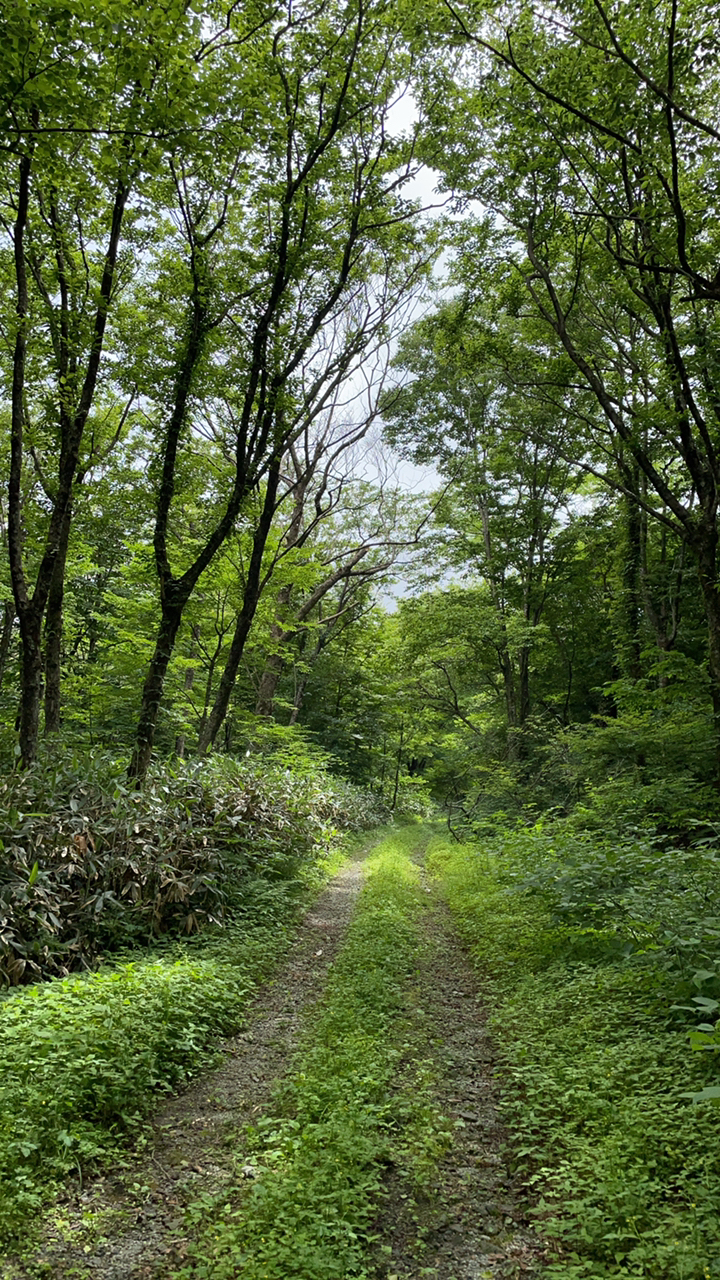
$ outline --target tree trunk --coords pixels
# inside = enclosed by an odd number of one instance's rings
[[[288,723],[290,725],[296,724],[301,710],[308,681],[308,677],[303,677],[299,683],[295,692],[293,708]]]
[[[128,776],[140,783],[147,771],[151,759],[160,705],[167,671],[182,618],[183,610],[186,600],[163,601],[161,622],[153,655],[144,684],[136,741],[128,771]]]
[[[717,574],[718,529],[715,520],[707,517],[696,531],[693,541],[698,561],[699,576],[703,595],[708,631],[708,657],[713,715],[716,770],[716,783],[720,788],[720,596]]]
[[[42,615],[38,610],[30,608],[24,611],[20,619],[21,647],[21,704],[19,722],[19,736],[21,751],[21,761],[24,768],[31,763],[36,757],[39,731],[40,704],[42,695],[43,662],[42,647]]]
[[[275,512],[281,460],[277,458],[269,471],[263,507],[253,541],[253,548],[245,587],[242,607],[237,620],[233,638],[213,706],[199,734],[198,754],[203,756],[213,744],[226,716],[240,663],[263,588],[261,577],[263,555]]]
[[[278,591],[276,606],[276,617],[271,629],[271,641],[274,649],[269,653],[260,683],[255,711],[257,715],[268,717],[272,715],[275,694],[285,663],[279,646],[293,633],[286,632],[282,624],[285,609],[290,602],[294,585],[289,583]],[[296,536],[292,542],[287,539],[288,545],[295,545]]]
[[[398,796],[400,772],[401,767],[404,737],[404,716],[401,720],[400,735],[396,761],[393,796],[390,809],[394,812],[396,808]]]
[[[41,644],[43,619],[72,499],[72,489],[86,422],[92,409],[103,350],[108,311],[114,287],[116,264],[125,208],[130,189],[125,180],[117,181],[109,240],[105,256],[85,374],[77,403],[71,411],[64,402],[64,392],[60,396],[60,441],[57,482],[35,584],[31,595],[24,564],[24,543],[22,478],[24,457],[25,389],[29,303],[25,239],[27,229],[32,156],[26,154],[20,161],[16,219],[13,232],[17,300],[16,304],[17,324],[13,362],[11,413],[11,453],[8,489],[8,542],[11,577],[22,645],[22,705],[20,717],[20,756],[23,767],[31,764],[37,753],[43,668]],[[61,389],[69,366],[70,355],[66,337],[62,336],[58,361]],[[67,318],[64,269],[58,259],[63,319]]]
[[[46,736],[60,730],[61,668],[65,574],[71,522],[71,508],[68,507],[63,526],[48,597],[45,625],[45,716],[44,731]]]
[[[2,684],[9,656],[12,639],[12,635],[15,618],[15,611],[13,602],[8,600],[4,602],[3,611],[3,618],[2,631],[0,634],[0,687]]]
[[[525,725],[530,713],[530,646],[523,646],[519,653],[518,668],[518,686],[519,690],[518,709],[518,726],[522,729]]]
[[[274,700],[278,684],[284,668],[284,658],[279,652],[273,652],[268,655],[258,691],[255,712],[258,716],[272,717]],[[278,643],[285,634],[280,626],[273,625],[273,640]]]
[[[624,666],[631,680],[640,680],[642,676],[640,624],[643,610],[641,585],[642,569],[642,515],[639,503],[627,494],[626,499],[626,536],[625,559],[623,566],[623,590],[625,643]],[[633,478],[634,485],[640,484],[636,473]]]
[[[232,641],[213,706],[201,727],[198,740],[198,754],[203,755],[211,748],[226,717],[239,666],[258,603],[259,594],[250,593],[247,587],[242,608],[238,617]]]
[[[504,687],[507,721],[507,755],[509,763],[515,763],[519,757],[518,711],[515,672],[512,660],[506,646],[500,655],[500,661]]]

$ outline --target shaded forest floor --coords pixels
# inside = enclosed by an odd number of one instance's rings
[[[305,1081],[303,1054],[312,1065],[313,1039],[321,1041],[329,1063],[341,1062],[348,1048],[322,1023],[322,1008],[341,994],[347,1008],[347,982],[361,987],[366,975],[347,938],[365,876],[359,859],[349,862],[306,915],[280,971],[253,999],[244,1030],[226,1044],[222,1063],[162,1106],[154,1118],[150,1143],[101,1176],[69,1182],[64,1199],[46,1214],[31,1250],[5,1263],[4,1280],[71,1277],[81,1280],[156,1280],[170,1276],[285,1275],[324,1280],[325,1275],[361,1275],[393,1280],[493,1280],[530,1274],[544,1253],[527,1224],[522,1194],[506,1165],[506,1135],[498,1118],[494,1061],[477,977],[455,935],[449,914],[417,866],[427,842],[428,831],[415,827],[385,839],[408,865],[400,923],[386,922],[385,963],[397,963],[404,944],[407,955],[401,977],[380,973],[381,984],[396,991],[390,1021],[378,1030],[377,1044],[392,1066],[379,1094],[358,1097],[357,1110],[379,1134],[379,1147],[358,1158],[358,1170],[375,1163],[381,1173],[354,1225],[351,1196],[337,1216],[342,1231],[361,1241],[362,1270],[346,1262],[330,1247],[312,1263],[302,1228],[291,1223],[285,1264],[270,1251],[269,1265],[253,1252],[236,1220],[254,1212],[274,1155],[267,1148],[285,1139],[256,1140],[275,1123],[295,1125],[294,1146],[303,1145],[303,1102],[282,1100],[282,1080],[289,1073]],[[358,1062],[373,1031],[356,1002],[346,1038],[359,1037]],[[330,1159],[329,1143],[320,1135],[319,1160]],[[324,1123],[333,1106],[328,1102],[318,1112]],[[377,1059],[369,1074],[383,1076]]]

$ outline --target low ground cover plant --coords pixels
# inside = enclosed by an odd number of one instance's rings
[[[244,1151],[238,1153],[239,1181],[234,1197],[217,1204],[198,1204],[190,1215],[199,1234],[189,1266],[180,1273],[195,1280],[221,1280],[241,1274],[249,1280],[337,1280],[368,1275],[370,1239],[388,1163],[397,1165],[416,1181],[449,1139],[446,1122],[432,1101],[428,1064],[417,1057],[418,1045],[407,1020],[407,1001],[422,940],[418,926],[424,900],[417,871],[407,853],[418,840],[417,828],[410,827],[382,842],[367,864],[368,878],[346,943],[331,974],[326,995],[295,1060],[293,1072],[276,1096],[274,1108],[247,1138]],[[244,1181],[239,1169],[250,1160],[258,1176]]]
[[[369,825],[384,813],[373,797],[330,775],[310,752],[235,760],[217,756],[200,767],[180,763],[158,766],[142,793],[128,788],[120,761],[104,755],[44,763],[5,780],[0,809],[3,848],[0,866],[0,973],[6,980],[0,999],[0,1241],[12,1241],[63,1177],[108,1157],[129,1134],[138,1134],[160,1091],[172,1089],[207,1061],[219,1039],[239,1029],[249,993],[282,953],[294,915],[341,857],[340,834]],[[50,980],[27,984],[32,976]]]
[[[0,1240],[8,1242],[31,1221],[32,1214],[64,1176],[111,1154],[128,1134],[139,1132],[160,1091],[170,1090],[207,1062],[220,1038],[236,1031],[242,1023],[245,1005],[259,978],[271,967],[285,946],[288,906],[276,902],[271,922],[267,903],[264,925],[235,925],[212,944],[185,955],[149,958],[17,990],[0,1004]]]
[[[718,901],[714,851],[704,842],[684,857],[663,856],[635,833],[622,851],[560,822],[506,834],[482,847],[436,839],[428,856],[464,938],[490,987],[493,1029],[502,1056],[506,1118],[511,1129],[514,1158],[535,1196],[539,1228],[558,1245],[558,1256],[546,1274],[560,1278],[644,1277],[656,1280],[703,1280],[720,1275],[720,1110],[691,1098],[713,1082],[714,1058],[690,1051],[692,1029],[715,1001],[702,993],[715,982],[713,922]]]

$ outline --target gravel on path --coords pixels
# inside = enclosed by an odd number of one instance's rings
[[[322,996],[328,969],[343,942],[363,879],[358,857],[333,880],[306,915],[279,973],[259,989],[248,1009],[245,1029],[226,1044],[224,1062],[163,1104],[156,1114],[148,1150],[129,1156],[124,1166],[69,1189],[67,1197],[48,1217],[40,1250],[0,1271],[3,1280],[164,1280],[185,1260],[188,1206],[223,1193],[239,1175],[253,1176],[252,1164],[243,1167],[238,1145],[246,1126],[256,1121],[272,1100],[273,1087],[286,1071],[309,1009]],[[410,1020],[420,1027],[437,1084],[438,1102],[456,1134],[431,1186],[418,1195],[393,1168],[388,1171],[386,1194],[376,1225],[379,1245],[392,1248],[391,1255],[378,1248],[375,1273],[379,1280],[512,1280],[538,1273],[546,1250],[526,1220],[527,1200],[508,1167],[507,1133],[500,1120],[497,1066],[481,992],[482,981],[457,937],[449,912],[429,882],[427,888],[426,942],[411,1000]],[[418,860],[425,841],[418,837]]]

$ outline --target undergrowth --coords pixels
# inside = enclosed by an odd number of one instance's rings
[[[279,916],[273,925],[232,929],[212,946],[180,958],[149,959],[19,990],[0,1004],[0,1238],[7,1242],[27,1225],[35,1211],[65,1175],[111,1155],[123,1138],[140,1130],[160,1091],[172,1089],[207,1061],[219,1039],[239,1029],[249,994],[285,946],[284,930]]]
[[[331,845],[337,833],[371,827],[386,819],[388,813],[379,799],[327,772],[325,755],[299,741],[292,752],[265,752],[238,759],[218,755],[190,763],[179,760],[154,764],[141,792],[126,778],[126,760],[106,752],[47,751],[32,768],[0,779],[0,984],[16,985],[93,966],[99,955],[173,936],[190,936],[234,917],[256,898],[257,883],[284,884],[306,878]]]
[[[180,1274],[198,1280],[225,1280],[240,1274],[247,1280],[348,1280],[369,1275],[367,1259],[388,1164],[399,1166],[412,1183],[421,1182],[448,1140],[447,1122],[434,1105],[428,1065],[418,1055],[418,1039],[407,1019],[407,998],[417,965],[422,894],[408,851],[419,839],[412,827],[385,840],[367,862],[368,879],[345,944],[332,971],[324,999],[295,1060],[292,1074],[276,1095],[274,1108],[247,1138],[245,1152],[239,1155],[236,1192],[221,1203],[199,1202],[190,1213],[199,1235],[188,1265]],[[244,1181],[241,1171],[250,1161],[258,1177]]]
[[[245,1005],[260,979],[271,971],[287,947],[292,921],[301,905],[337,870],[353,846],[369,839],[358,835],[336,843],[327,856],[315,862],[301,881],[272,883],[260,878],[245,881],[233,922],[223,930],[157,944],[148,956],[129,956],[95,972],[16,989],[0,1000],[0,1241],[7,1244],[25,1234],[35,1212],[67,1175],[115,1158],[130,1135],[142,1142],[146,1117],[157,1105],[158,1094],[172,1089],[212,1061],[220,1038],[234,1033],[243,1025]]]
[[[561,867],[555,833],[537,830],[496,845],[494,856],[473,846],[434,840],[428,855],[462,934],[489,985],[495,1011],[491,1023],[504,1065],[505,1118],[512,1133],[513,1156],[534,1194],[539,1229],[559,1247],[545,1274],[565,1280],[635,1277],[656,1280],[703,1280],[720,1276],[720,1112],[706,1103],[694,1104],[690,1097],[712,1078],[712,1059],[690,1053],[688,1031],[694,1014],[672,1008],[714,975],[709,967],[688,980],[688,948],[708,945],[687,926],[684,950],[673,946],[668,934],[683,941],[682,910],[692,918],[696,905],[676,862],[666,888],[665,918],[657,917],[662,874],[660,859],[653,863],[653,897],[640,893],[626,865],[598,874],[603,852],[593,855],[587,842],[572,875],[570,854]],[[599,881],[603,881],[607,910],[600,907]]]

